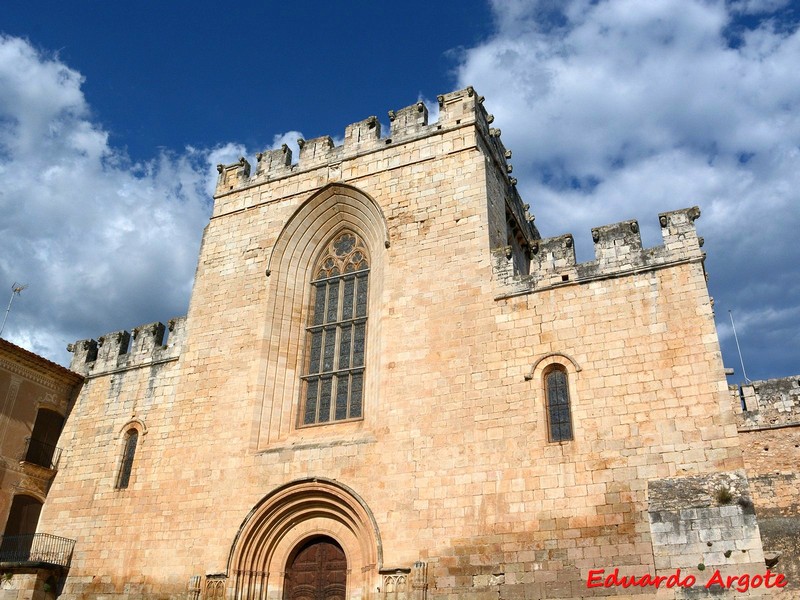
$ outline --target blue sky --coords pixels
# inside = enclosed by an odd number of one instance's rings
[[[796,241],[800,226],[800,5],[786,0],[524,0],[412,2],[266,2],[243,5],[202,2],[44,2],[31,0],[4,4],[0,21],[0,301],[4,309],[14,281],[30,285],[16,300],[3,336],[61,363],[68,360],[67,342],[186,313],[202,228],[208,219],[216,165],[303,137],[342,136],[346,125],[375,114],[387,126],[386,111],[435,98],[437,94],[472,85],[482,94],[513,154],[514,174],[544,236],[573,232],[580,260],[592,259],[591,227],[630,218],[639,219],[646,245],[659,243],[657,213],[697,204],[704,211],[697,227],[706,240],[707,264],[725,362],[741,374],[727,311],[733,311],[750,380],[800,373],[800,244]]]

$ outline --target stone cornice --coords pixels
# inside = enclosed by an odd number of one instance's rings
[[[74,387],[80,383],[83,379],[80,375],[73,373],[54,363],[50,363],[54,368],[43,361],[42,365],[36,365],[25,355],[6,351],[0,354],[0,370],[5,370],[60,394],[69,395]],[[0,347],[0,351],[7,349]]]

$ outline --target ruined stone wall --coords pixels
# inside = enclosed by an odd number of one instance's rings
[[[764,549],[771,560],[777,560],[775,568],[787,574],[792,589],[797,590],[800,584],[800,475],[797,468],[800,463],[800,377],[793,377],[754,382],[731,387],[732,406],[736,416],[746,469],[750,478]]]
[[[660,573],[683,561],[658,562],[648,494],[658,480],[689,477],[712,498],[719,473],[736,473],[744,466],[726,389],[692,210],[661,214],[664,246],[644,250],[632,221],[595,230],[597,261],[575,265],[571,236],[541,241],[513,185],[506,154],[477,95],[469,89],[440,97],[440,120],[428,125],[426,108],[419,103],[391,113],[392,128],[384,138],[374,117],[347,127],[342,147],[325,137],[302,142],[299,162],[293,166],[286,148],[261,153],[254,171],[246,161],[221,167],[212,219],[205,231],[183,344],[173,352],[149,344],[144,361],[122,354],[124,331],[107,338],[94,359],[92,342],[80,343],[75,364],[92,362],[79,416],[70,423],[71,460],[54,487],[43,521],[78,540],[64,598],[100,594],[122,598],[162,598],[196,594],[282,598],[285,565],[298,541],[320,533],[335,538],[348,554],[348,598],[387,598],[402,585],[412,598],[576,598],[609,593],[586,589],[591,569]],[[370,268],[364,406],[362,419],[302,427],[299,415],[313,264],[326,242],[346,228],[357,232],[368,249]],[[556,365],[567,372],[574,440],[549,442],[543,376]],[[745,570],[764,562],[750,522],[719,509],[726,526],[695,515],[697,523],[747,550],[728,564]],[[147,428],[128,490],[114,489],[124,431],[137,419]],[[520,230],[508,253],[507,214]],[[698,509],[678,498],[668,510]]]

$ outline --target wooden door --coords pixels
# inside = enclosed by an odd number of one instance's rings
[[[338,544],[330,538],[318,538],[305,544],[291,562],[287,570],[284,598],[288,600],[345,600],[347,572],[347,562],[344,552]]]

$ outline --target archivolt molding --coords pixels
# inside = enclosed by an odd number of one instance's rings
[[[370,577],[376,577],[382,563],[382,547],[376,521],[363,500],[350,489],[332,480],[315,478],[292,482],[279,488],[264,498],[245,518],[231,548],[228,564],[228,577],[233,579],[234,597],[249,597],[256,587],[261,591],[282,589],[284,572],[291,555],[302,541],[322,535],[329,536],[341,545],[346,555],[351,578],[347,586],[352,591],[372,584]]]
[[[267,261],[266,275],[270,276],[279,271],[279,267],[286,264],[309,264],[314,257],[307,254],[319,248],[320,243],[332,236],[335,230],[349,226],[366,239],[368,245],[373,252],[382,245],[387,249],[390,244],[387,221],[380,208],[370,196],[354,187],[339,183],[333,183],[324,187],[302,204],[287,221],[278,237]]]
[[[148,430],[143,420],[139,418],[132,418],[121,428],[119,430],[119,434],[123,435],[132,428],[136,428],[141,435],[146,435]]]
[[[552,352],[543,355],[536,359],[532,365],[529,373],[525,375],[525,380],[528,381],[532,380],[536,371],[540,364],[544,363],[549,364],[555,362],[561,362],[553,359],[561,357],[570,363],[576,373],[581,371],[582,369],[576,360],[568,354],[557,352]]]
[[[335,481],[322,478],[295,481],[280,487],[264,498],[247,516],[241,526],[231,549],[229,560],[229,569],[257,569],[262,566],[266,567],[273,561],[275,549],[292,529],[299,528],[309,520],[320,519],[330,522],[329,527],[337,530],[336,524],[343,526],[358,538],[361,553],[366,561],[363,566],[380,568],[382,564],[382,548],[377,523],[364,501],[350,489]]]

